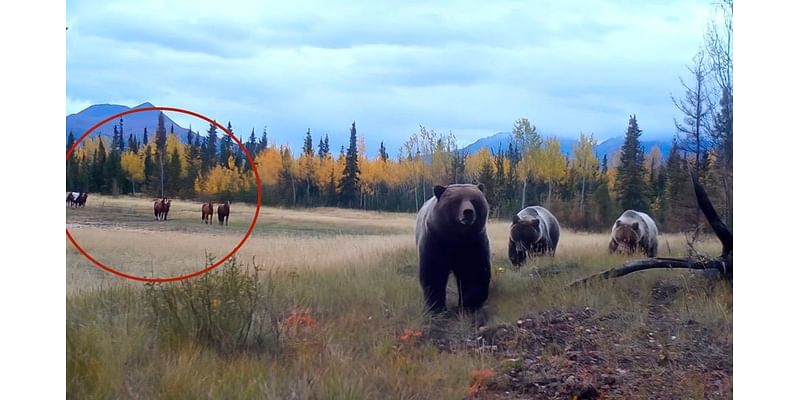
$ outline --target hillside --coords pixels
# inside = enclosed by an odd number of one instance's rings
[[[508,147],[509,143],[512,139],[512,134],[509,132],[499,132],[491,136],[482,138],[467,146],[463,150],[468,154],[472,154],[479,151],[483,148],[488,148],[490,151],[497,152],[499,148],[505,151]],[[595,147],[595,153],[601,160],[605,154],[611,158],[613,154],[621,148],[624,142],[624,137],[621,136],[608,139],[601,142]],[[665,159],[671,147],[671,140],[667,139],[662,139],[658,140],[641,140],[641,144],[647,154],[652,148],[657,146]],[[573,146],[577,143],[577,139],[558,137],[562,154],[570,155]]]
[[[111,116],[132,109],[128,106],[109,104],[98,104],[89,107],[76,114],[66,116],[66,134],[72,131],[76,139],[95,124]],[[132,132],[137,139],[141,140],[146,127],[148,136],[152,137],[157,127],[159,111],[145,111],[124,116],[122,122],[124,138],[127,139]],[[119,126],[121,121],[117,120],[106,123],[91,134],[94,135],[112,136],[115,125]],[[181,140],[185,140],[187,129],[180,126],[166,115],[166,128],[169,133],[171,127]],[[152,103],[146,102],[135,107],[133,109],[153,107]]]

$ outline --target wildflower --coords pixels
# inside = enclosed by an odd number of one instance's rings
[[[486,380],[487,380],[493,376],[493,370],[487,368],[470,372],[472,379],[473,377],[473,382],[467,390],[468,395],[473,396],[477,394],[481,389]]]
[[[412,339],[421,337],[422,334],[420,330],[416,330],[405,328],[403,333],[400,337],[400,341],[406,342],[412,340]]]

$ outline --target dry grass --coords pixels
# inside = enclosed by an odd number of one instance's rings
[[[464,340],[475,335],[476,326],[471,318],[457,315],[443,321],[424,317],[417,277],[413,215],[331,209],[289,210],[263,208],[258,227],[237,256],[239,260],[260,265],[266,273],[261,276],[272,289],[261,300],[279,320],[288,321],[296,314],[315,322],[300,329],[280,330],[278,345],[265,352],[244,351],[230,356],[202,343],[164,318],[156,325],[144,285],[125,281],[92,266],[67,243],[67,336],[68,398],[376,398],[391,393],[394,398],[464,398],[474,381],[471,372],[496,367],[504,361],[500,355],[475,351]],[[607,252],[608,235],[563,230],[556,257],[536,258],[520,269],[512,268],[506,254],[509,223],[492,221],[488,227],[493,257],[493,274],[490,297],[485,307],[489,325],[512,324],[522,316],[553,310],[594,309],[599,316],[614,316],[614,337],[633,343],[652,317],[653,288],[664,283],[679,288],[669,307],[679,320],[689,320],[732,341],[732,292],[727,285],[710,285],[689,271],[647,271],[577,289],[564,288],[572,280],[625,262],[628,258]],[[165,276],[203,267],[205,252],[220,256],[230,250],[246,229],[248,208],[233,203],[230,227],[208,226],[199,221],[199,203],[174,201],[168,222],[153,222],[151,204],[145,200],[92,197],[84,210],[68,210],[67,219],[77,240],[103,261],[133,274]],[[662,235],[659,256],[681,256],[687,253],[683,235]],[[719,243],[706,237],[694,247],[711,255],[719,254]],[[186,291],[156,309],[165,310],[204,291]],[[684,384],[687,396],[703,389],[688,375]],[[432,338],[443,338],[453,345],[449,351],[442,351]],[[215,295],[207,296],[209,316],[214,321]],[[447,298],[452,308],[458,296],[452,284]],[[421,331],[422,338],[407,333]]]

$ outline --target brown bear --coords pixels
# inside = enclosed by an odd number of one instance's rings
[[[454,274],[458,284],[460,306],[470,311],[477,311],[488,298],[489,286],[491,275],[491,254],[486,228],[489,206],[483,191],[483,185],[461,184],[453,184],[446,186],[435,186],[434,196],[424,203],[417,215],[416,224],[416,240],[419,259],[419,278],[427,307],[430,311],[439,312],[446,310],[446,289],[450,272]]]
[[[518,212],[513,218],[510,233],[508,252],[511,263],[516,266],[522,265],[529,255],[554,255],[558,244],[560,233],[560,226],[554,215],[545,208],[540,206],[529,206]]]
[[[617,219],[612,228],[611,239],[609,245],[609,252],[620,251],[629,254],[640,252],[645,254],[649,257],[656,257],[658,249],[658,231],[655,222],[648,214],[633,210],[627,210]]]

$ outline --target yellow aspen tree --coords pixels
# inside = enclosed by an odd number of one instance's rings
[[[131,151],[127,151],[122,154],[120,162],[123,170],[127,178],[131,183],[132,187],[132,192],[135,193],[135,184],[140,183],[144,181],[144,159],[137,154]]]
[[[560,182],[566,178],[567,172],[566,160],[560,149],[560,143],[556,137],[551,137],[545,141],[541,157],[541,169],[540,174],[544,180],[548,183],[548,188],[547,207],[551,207],[551,202],[553,187],[556,183]]]
[[[594,172],[598,167],[599,161],[594,153],[594,149],[597,145],[597,141],[593,134],[587,136],[581,132],[578,142],[574,145],[572,150],[573,156],[573,162],[572,164],[581,180],[581,187],[579,207],[582,215],[584,208],[585,188],[586,180],[591,177]]]

